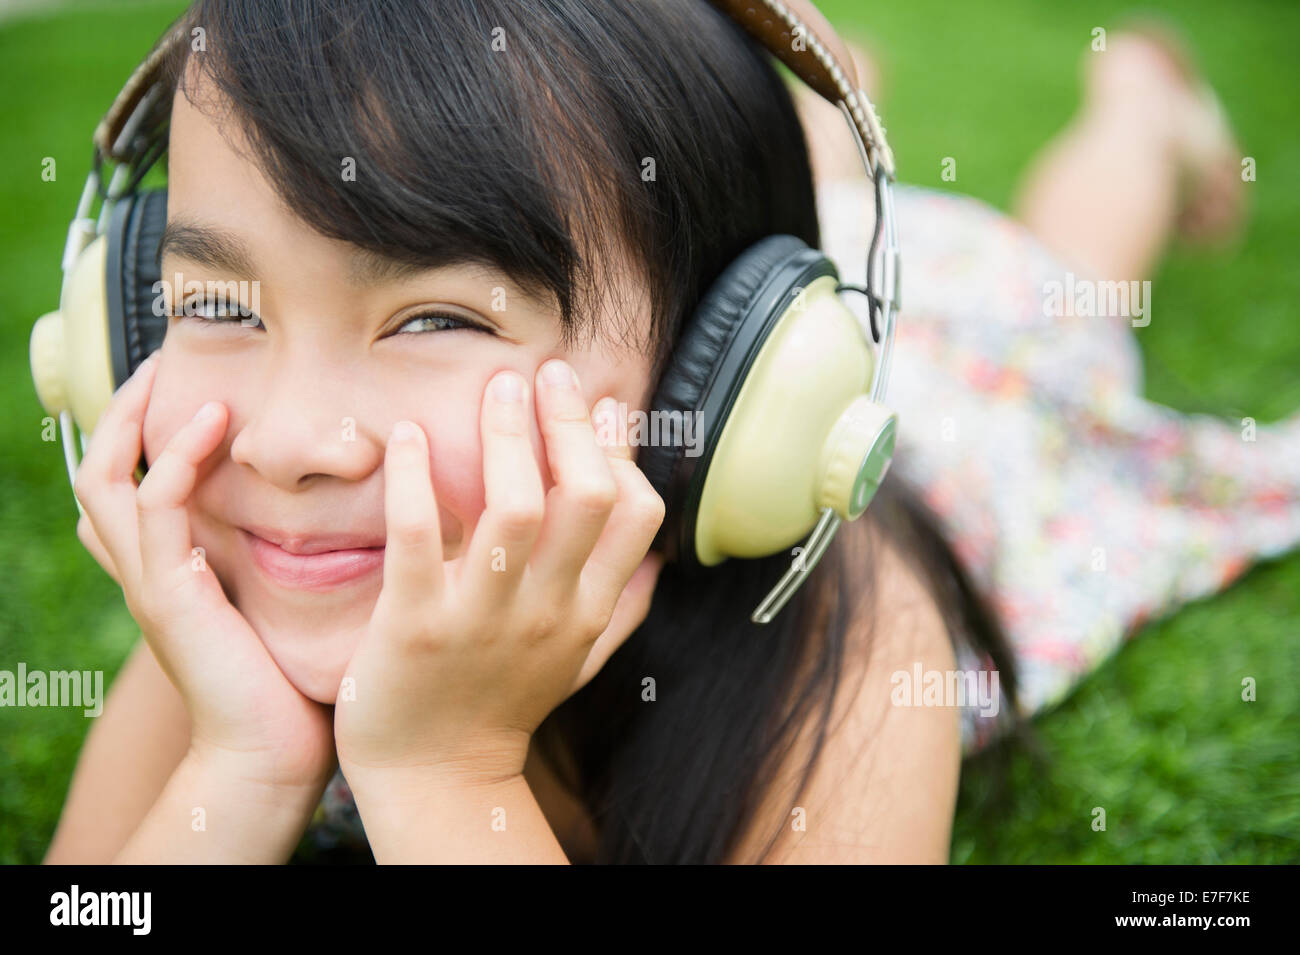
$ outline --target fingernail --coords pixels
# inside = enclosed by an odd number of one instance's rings
[[[594,408],[594,421],[597,428],[608,428],[613,425],[615,404],[614,398],[607,396],[598,401]]]
[[[414,440],[417,436],[417,426],[413,423],[403,419],[395,424],[392,433],[392,439],[397,441]]]
[[[523,394],[523,383],[520,377],[512,373],[505,373],[497,376],[493,384],[493,394],[499,400],[505,402],[516,402],[522,400]]]
[[[597,402],[593,410],[593,425],[597,444],[602,447],[607,447],[617,444],[618,437],[614,424],[614,418],[612,410],[613,399],[606,397]]]
[[[215,401],[209,401],[202,406],[196,414],[194,420],[199,421],[208,421],[214,419],[217,415],[219,411],[219,403]]]
[[[151,354],[140,362],[130,376],[133,377],[145,370],[155,362],[161,350],[157,350]]]
[[[547,363],[543,370],[543,378],[549,384],[556,387],[577,389],[578,383],[576,373],[569,365],[561,360],[554,360]]]

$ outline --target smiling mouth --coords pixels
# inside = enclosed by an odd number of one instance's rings
[[[285,532],[275,528],[257,525],[249,525],[238,528],[278,547],[288,553],[298,555],[314,555],[332,551],[382,548],[386,542],[383,534]]]
[[[283,546],[240,527],[239,534],[247,545],[253,562],[273,583],[288,589],[318,592],[332,591],[349,584],[358,583],[383,570],[385,546],[340,546],[354,543],[358,538],[339,538],[286,539]]]

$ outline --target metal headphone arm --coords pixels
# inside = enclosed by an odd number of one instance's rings
[[[868,176],[875,182],[875,228],[867,255],[866,288],[842,285],[836,291],[855,290],[867,294],[872,340],[879,345],[878,316],[884,328],[870,392],[870,401],[881,404],[886,389],[895,334],[895,320],[900,304],[900,259],[892,187],[896,179],[894,159],[873,105],[860,86],[850,51],[811,0],[709,0],[743,28],[817,94],[838,106],[849,127]],[[768,624],[810,575],[842,522],[831,508],[821,508],[821,517],[785,574],[749,617],[756,624]],[[887,461],[879,477],[883,481],[888,469]]]
[[[875,225],[872,242],[867,253],[866,288],[841,284],[837,290],[864,291],[868,299],[872,337],[879,343],[876,320],[878,314],[884,327],[884,341],[881,345],[870,392],[871,401],[881,403],[886,391],[895,336],[896,317],[901,305],[901,261],[893,199],[893,175],[880,161],[874,166]],[[783,576],[751,614],[751,622],[762,625],[770,622],[804,583],[823,555],[843,521],[831,508],[823,507],[818,522]],[[845,102],[841,100],[840,107],[848,122],[863,161],[870,172],[872,165],[866,146]],[[863,92],[857,95],[871,107]],[[881,475],[882,483],[888,470],[887,464]],[[883,287],[878,277],[883,271]]]

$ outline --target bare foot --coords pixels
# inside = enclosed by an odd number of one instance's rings
[[[1179,237],[1198,243],[1219,243],[1236,235],[1243,220],[1244,190],[1240,176],[1242,156],[1219,101],[1196,66],[1186,45],[1173,28],[1158,20],[1144,20],[1112,35],[1106,51],[1087,54],[1086,86],[1089,109],[1138,109],[1153,126],[1159,127],[1179,176],[1179,199],[1175,227]]]

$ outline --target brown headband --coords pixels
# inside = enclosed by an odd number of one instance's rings
[[[871,174],[880,164],[892,182],[895,177],[894,161],[873,106],[861,90],[852,56],[831,25],[810,0],[708,0],[754,37],[812,89],[834,105],[844,104],[867,149]]]

